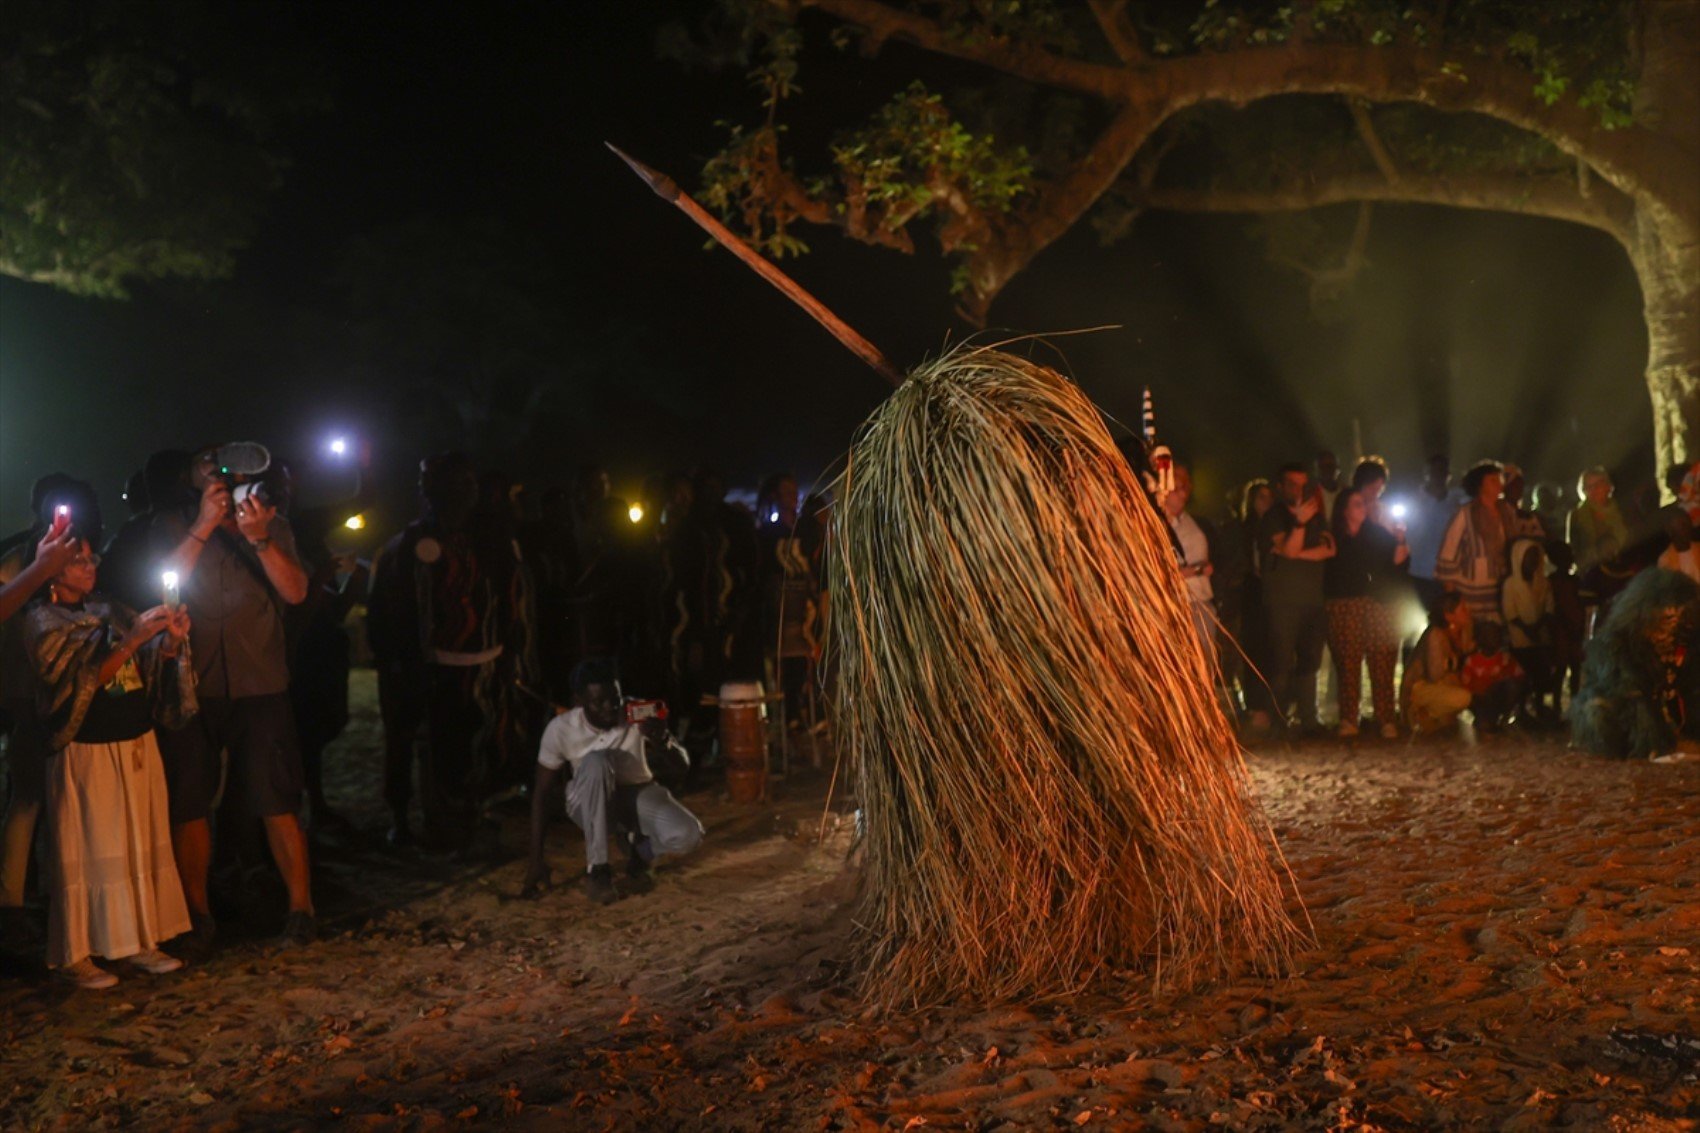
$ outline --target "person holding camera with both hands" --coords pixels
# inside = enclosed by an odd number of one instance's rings
[[[190,640],[201,711],[184,729],[162,733],[176,861],[194,924],[196,948],[210,950],[216,930],[206,888],[212,853],[211,809],[219,787],[221,750],[229,753],[223,809],[241,817],[262,819],[268,846],[288,890],[289,909],[283,934],[286,943],[305,944],[316,936],[306,837],[297,816],[303,789],[302,767],[288,692],[289,679],[283,610],[305,600],[309,579],[295,551],[292,531],[256,478],[238,485],[222,449],[199,453],[190,469],[190,484],[200,495],[195,509],[156,516],[151,543],[182,580],[182,597],[192,621]],[[261,449],[257,477],[270,459]]]
[[[553,718],[541,739],[532,802],[530,861],[521,896],[536,897],[551,880],[543,849],[550,802],[563,769],[570,769],[571,779],[566,788],[566,812],[583,831],[587,866],[584,887],[589,901],[606,906],[620,897],[609,862],[609,833],[622,833],[629,850],[627,881],[629,888],[643,892],[652,887],[651,868],[659,856],[689,854],[701,844],[704,827],[657,779],[657,775],[675,781],[689,768],[688,754],[669,736],[664,715],[656,713],[638,721],[623,702],[610,660],[588,659],[574,668],[571,681],[577,706]]]

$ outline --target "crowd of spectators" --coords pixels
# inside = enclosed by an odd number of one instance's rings
[[[305,946],[317,935],[309,846],[350,829],[326,804],[323,754],[348,721],[352,612],[362,603],[382,722],[389,844],[473,858],[497,851],[493,806],[531,791],[529,896],[550,883],[543,836],[559,800],[585,836],[585,895],[599,904],[645,888],[657,858],[694,851],[704,828],[674,795],[694,772],[687,746],[713,734],[715,694],[727,685],[777,692],[787,728],[812,726],[827,617],[831,501],[777,472],[739,504],[712,470],[651,476],[633,499],[616,498],[604,469],[583,465],[565,488],[521,485],[457,452],[420,462],[417,516],[362,560],[340,533],[368,501],[365,483],[325,507],[298,506],[288,468],[256,444],[156,453],[125,487],[128,516],[106,540],[96,491],[63,473],[41,478],[31,493],[32,525],[0,544],[0,699],[7,731],[8,803],[0,852],[0,926],[16,944],[38,826],[45,827],[39,885],[50,911],[41,948],[50,967],[84,988],[116,984],[112,961],[164,974],[219,947],[220,886],[262,870],[281,882],[281,943]],[[1445,731],[1468,710],[1478,731],[1557,724],[1566,710],[1589,745],[1618,754],[1667,756],[1686,735],[1693,637],[1700,628],[1700,464],[1672,469],[1666,487],[1676,504],[1621,507],[1603,468],[1583,472],[1574,509],[1558,484],[1538,484],[1530,508],[1517,466],[1480,461],[1453,486],[1446,457],[1431,457],[1418,486],[1402,494],[1383,460],[1363,457],[1347,476],[1327,453],[1236,488],[1223,522],[1196,515],[1190,469],[1175,465],[1172,488],[1155,501],[1170,527],[1195,631],[1219,665],[1229,709],[1251,734],[1335,732],[1344,739]],[[616,881],[609,840],[628,856]]]
[[[429,457],[420,464],[419,514],[366,562],[337,534],[366,503],[366,487],[324,508],[297,507],[289,469],[256,444],[156,453],[125,486],[128,515],[108,539],[94,488],[62,473],[41,478],[31,492],[32,525],[0,544],[0,670],[9,788],[0,863],[0,925],[10,952],[29,945],[34,919],[25,904],[32,864],[49,911],[43,948],[49,967],[84,988],[117,984],[113,961],[164,974],[219,947],[215,906],[241,905],[220,891],[262,870],[283,882],[281,944],[304,946],[318,933],[309,866],[310,839],[349,831],[325,801],[323,753],[347,723],[351,610],[366,603],[365,634],[378,679],[391,844],[471,857],[496,852],[490,807],[533,786],[544,796],[569,771],[566,812],[586,831],[586,893],[599,903],[619,895],[606,864],[609,836],[629,850],[624,890],[643,889],[656,858],[694,850],[703,829],[672,795],[692,767],[684,743],[710,729],[713,694],[729,680],[785,689],[793,726],[812,690],[826,606],[822,567],[830,510],[824,497],[800,498],[796,477],[778,473],[762,484],[754,510],[731,502],[713,471],[652,477],[636,500],[616,499],[601,468],[580,467],[570,489],[530,490],[456,452]],[[667,705],[639,723],[624,715],[627,688]],[[547,880],[538,829],[527,890]],[[551,808],[534,804],[535,822],[546,825]]]
[[[1562,484],[1538,484],[1528,507],[1525,475],[1517,465],[1485,459],[1469,467],[1454,487],[1447,456],[1431,456],[1420,484],[1407,493],[1389,491],[1390,469],[1379,457],[1364,457],[1345,478],[1333,454],[1324,452],[1310,465],[1294,461],[1233,491],[1219,523],[1189,513],[1192,480],[1182,468],[1175,489],[1159,502],[1171,525],[1202,641],[1219,662],[1230,707],[1252,735],[1320,733],[1327,718],[1340,738],[1354,739],[1366,725],[1362,675],[1367,667],[1371,697],[1369,722],[1382,740],[1445,730],[1468,710],[1478,732],[1510,726],[1559,726],[1582,688],[1584,644],[1631,582],[1647,571],[1673,572],[1700,583],[1700,554],[1692,536],[1700,508],[1700,464],[1673,466],[1665,480],[1671,503],[1660,508],[1647,493],[1625,510],[1605,468],[1589,468],[1578,478],[1579,503],[1569,509]],[[1669,684],[1682,685],[1687,649],[1669,653]],[[1686,736],[1688,724],[1677,705],[1672,733]],[[1333,695],[1318,695],[1325,679]]]

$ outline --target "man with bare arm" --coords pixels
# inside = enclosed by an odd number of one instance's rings
[[[190,485],[200,493],[196,510],[157,515],[151,544],[182,581],[182,599],[192,619],[190,650],[198,681],[199,713],[184,729],[160,733],[168,784],[173,850],[200,948],[209,948],[216,930],[208,899],[208,876],[212,854],[211,810],[220,785],[220,752],[228,751],[228,770],[221,811],[263,821],[268,846],[288,889],[289,904],[283,939],[303,945],[316,936],[306,839],[298,818],[304,784],[290,700],[283,609],[305,599],[309,579],[297,556],[289,523],[256,485],[244,484],[241,501],[233,500],[232,476],[216,448],[197,455],[190,471]]]

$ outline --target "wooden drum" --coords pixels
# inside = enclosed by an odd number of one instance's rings
[[[759,682],[725,683],[719,693],[719,740],[721,753],[726,762],[729,793],[734,802],[753,803],[761,801],[766,795],[767,763],[767,734],[766,705],[762,686]]]

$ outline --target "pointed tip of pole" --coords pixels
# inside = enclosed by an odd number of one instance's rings
[[[604,145],[630,167],[658,195],[669,201],[675,201],[679,194],[678,186],[671,178],[627,153],[611,142],[605,140]]]

